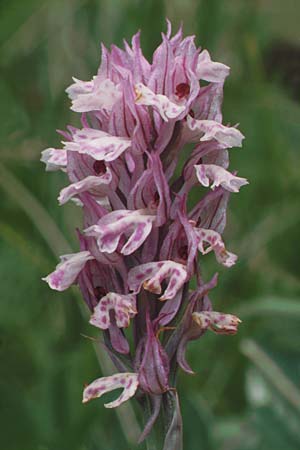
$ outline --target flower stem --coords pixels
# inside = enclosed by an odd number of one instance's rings
[[[169,391],[163,395],[163,407],[151,431],[146,440],[146,450],[182,450],[182,421],[178,396],[176,391]],[[146,412],[148,418],[151,414],[151,405],[150,401],[147,401],[147,405]]]
[[[149,434],[146,439],[146,450],[162,450],[163,446],[164,428],[164,418],[161,410]],[[149,419],[153,413],[152,409],[153,405],[148,396],[146,402],[145,415],[146,423]]]

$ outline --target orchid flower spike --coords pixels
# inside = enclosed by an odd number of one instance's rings
[[[62,291],[77,284],[91,313],[89,323],[103,333],[103,342],[117,370],[115,375],[98,378],[84,389],[83,403],[116,389],[123,388],[119,398],[105,405],[109,408],[116,407],[135,395],[142,405],[148,403],[152,409],[141,438],[146,438],[157,418],[162,404],[169,409],[166,415],[173,418],[166,433],[167,439],[179,439],[180,412],[175,383],[178,366],[189,373],[193,373],[185,358],[185,350],[189,341],[201,338],[208,329],[220,334],[236,334],[240,320],[235,316],[214,311],[208,292],[217,284],[217,275],[208,283],[203,279],[199,267],[199,258],[204,265],[207,252],[214,252],[217,261],[229,269],[237,262],[237,256],[226,249],[222,236],[226,221],[227,204],[231,193],[237,193],[249,181],[236,175],[234,168],[229,168],[229,149],[241,146],[244,137],[237,127],[223,124],[221,111],[223,85],[230,71],[227,65],[213,60],[207,50],[200,51],[195,45],[193,37],[183,38],[181,27],[173,37],[170,22],[150,63],[143,55],[140,45],[140,32],[133,36],[131,46],[126,42],[123,50],[113,46],[111,52],[102,45],[102,59],[97,73],[86,82],[75,78],[66,91],[70,99],[71,109],[81,117],[81,127],[70,126],[60,133],[64,136],[61,149],[49,148],[43,151],[41,160],[49,171],[59,170],[65,173],[69,181],[59,194],[58,201],[61,206],[70,200],[82,211],[83,222],[82,231],[77,230],[80,247],[78,252],[62,256],[55,270],[43,278],[53,290]],[[192,208],[190,201],[191,189],[198,186],[202,195]],[[193,146],[192,153],[184,150],[187,144]]]

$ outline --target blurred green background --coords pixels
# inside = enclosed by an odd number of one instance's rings
[[[69,102],[64,92],[74,76],[87,81],[96,72],[100,58],[99,43],[119,44],[141,27],[144,52],[149,56],[160,40],[160,31],[165,30],[165,16],[170,17],[176,29],[182,20],[186,34],[196,34],[198,44],[209,49],[214,59],[230,65],[233,71],[225,86],[224,123],[238,123],[246,138],[243,149],[230,150],[231,166],[252,182],[238,196],[232,195],[225,236],[229,249],[240,255],[239,263],[230,270],[220,270],[219,286],[211,295],[215,309],[238,314],[244,320],[236,337],[209,335],[190,346],[188,357],[197,376],[180,375],[179,388],[183,408],[185,450],[296,450],[300,448],[300,281],[299,277],[300,111],[300,2],[296,0],[184,0],[64,0],[0,0],[0,148],[0,184],[1,200],[0,231],[0,275],[2,299],[0,305],[0,450],[135,450],[137,426],[132,406],[123,406],[117,411],[104,409],[102,400],[81,405],[82,384],[112,370],[100,354],[100,370],[92,341],[82,336],[94,334],[84,317],[78,294],[75,290],[60,294],[53,292],[40,279],[56,265],[57,255],[78,249],[73,224],[81,226],[77,208],[69,204],[60,209],[56,200],[59,189],[67,183],[62,173],[46,174],[39,160],[42,148],[59,146],[60,140],[54,129],[64,129],[68,123],[78,124],[77,114],[69,112]],[[215,260],[207,256],[207,278],[216,268]]]

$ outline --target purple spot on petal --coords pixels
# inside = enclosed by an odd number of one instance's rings
[[[173,289],[174,288],[176,284],[176,280],[173,279],[170,283],[168,287],[169,289]]]
[[[143,279],[145,274],[141,273],[136,275],[136,279],[140,280]]]
[[[62,280],[64,275],[64,271],[63,270],[59,270],[55,272],[51,275],[51,281],[53,285],[53,286],[58,287],[60,284]]]

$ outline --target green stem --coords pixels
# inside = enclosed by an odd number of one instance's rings
[[[163,406],[150,434],[149,435],[146,440],[146,450],[182,450],[182,421],[179,402],[177,393],[175,390],[171,390],[163,394]],[[147,401],[147,406],[145,412],[148,419],[151,414],[151,403]]]
[[[146,450],[162,450],[163,448],[164,425],[164,418],[162,412],[160,412],[156,420],[150,433],[147,437],[145,443],[146,441]],[[150,399],[151,398],[147,398],[145,404],[145,423],[147,423],[148,419],[152,416],[152,405]]]

